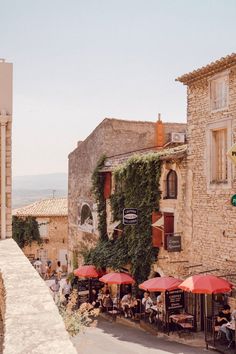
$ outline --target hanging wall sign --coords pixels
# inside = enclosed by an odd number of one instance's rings
[[[234,144],[229,150],[227,153],[227,156],[231,159],[234,164],[236,164],[236,144]]]
[[[137,224],[138,220],[138,210],[135,208],[126,208],[124,209],[123,210],[123,224],[126,225],[133,225]]]

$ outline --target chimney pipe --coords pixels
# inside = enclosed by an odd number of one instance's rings
[[[156,123],[156,146],[159,147],[163,147],[164,145],[164,125],[161,119],[161,113],[158,113],[158,119]]]

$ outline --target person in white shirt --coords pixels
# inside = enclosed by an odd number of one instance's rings
[[[42,275],[42,263],[39,259],[38,257],[37,259],[34,263],[34,266],[37,271],[41,277]]]
[[[71,285],[68,278],[67,280],[66,278],[66,281],[62,288],[62,293],[64,296],[66,300],[66,303],[68,303],[69,298],[71,291]]]
[[[151,298],[150,297],[150,293],[145,291],[144,296],[142,300],[142,305],[144,306],[145,312],[149,314],[149,322],[152,323],[153,321],[153,314],[154,312],[152,308],[153,304],[153,302]]]
[[[121,300],[121,306],[124,312],[125,316],[125,318],[130,317],[132,317],[131,307],[132,305],[132,295],[133,294],[129,293],[125,295],[124,295]]]
[[[54,283],[50,286],[50,290],[52,291],[53,298],[56,304],[60,303],[59,302],[60,296],[59,292],[60,288],[60,284],[57,278],[56,278]]]

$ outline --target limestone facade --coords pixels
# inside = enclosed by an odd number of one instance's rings
[[[92,174],[100,157],[104,154],[109,157],[120,155],[120,156],[133,151],[148,149],[158,146],[159,140],[157,129],[157,124],[153,122],[129,121],[106,118],[83,142],[79,142],[77,147],[69,156],[69,173],[68,196],[69,245],[69,267],[72,268],[82,261],[79,254],[85,247],[94,245],[98,239],[96,205],[91,192],[92,185],[91,180]],[[163,131],[163,143],[166,144],[170,139],[171,132],[185,132],[185,124],[171,123],[165,123]],[[86,217],[87,222],[81,222],[81,217],[83,213]]]
[[[236,207],[231,204],[231,197],[235,194],[236,184],[235,165],[226,154],[232,145],[236,143],[236,54],[233,54],[177,79],[187,85],[187,139],[188,143],[187,174],[188,192],[192,198],[186,196],[188,203],[186,210],[188,223],[189,253],[191,263],[199,266],[193,269],[195,273],[208,270],[213,274],[223,275],[235,273],[236,245]],[[216,82],[220,84],[217,92],[211,91]],[[235,276],[228,278],[235,282]],[[224,135],[219,135],[220,131],[224,131]],[[223,169],[225,174],[222,174]]]

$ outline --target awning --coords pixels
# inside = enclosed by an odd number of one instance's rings
[[[154,222],[151,226],[159,228],[163,226],[164,226],[164,216],[161,217],[161,218]]]
[[[115,230],[117,229],[118,231],[119,229],[116,228],[119,227],[117,226],[121,224],[121,221],[114,221],[113,223],[109,224],[107,228],[108,234],[109,235],[111,235],[114,231]]]

